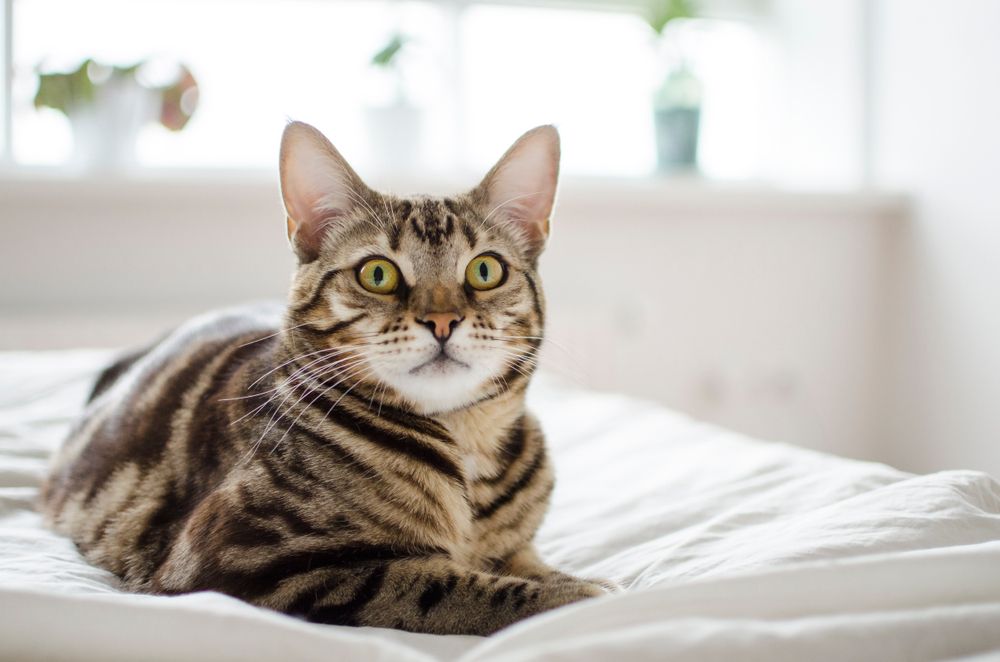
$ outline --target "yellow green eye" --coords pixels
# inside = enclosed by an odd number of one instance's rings
[[[489,290],[495,288],[501,284],[504,274],[503,266],[497,258],[491,255],[481,255],[470,261],[466,269],[466,282],[473,288],[477,290]]]
[[[379,294],[390,294],[397,289],[399,282],[399,271],[393,263],[385,259],[376,258],[369,260],[362,265],[358,272],[358,279],[361,285],[368,291]]]

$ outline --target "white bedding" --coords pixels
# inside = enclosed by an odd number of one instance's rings
[[[561,609],[517,625],[490,638],[428,636],[387,630],[313,625],[209,593],[171,598],[119,593],[113,576],[85,564],[70,543],[42,528],[32,503],[47,461],[79,407],[106,352],[0,354],[0,655],[8,659],[442,660],[613,659],[912,660],[1000,656],[1000,485],[984,474],[964,470],[915,477],[881,465],[856,462],[746,438],[691,421],[653,405],[617,396],[582,392],[542,381],[530,396],[551,441],[558,479],[553,506],[538,539],[543,555],[556,566],[581,575],[612,578],[627,587],[626,592]]]

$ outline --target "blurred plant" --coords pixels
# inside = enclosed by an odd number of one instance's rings
[[[390,38],[388,42],[374,54],[371,60],[371,64],[377,67],[388,69],[394,68],[398,66],[398,56],[403,49],[410,40],[410,38],[400,33],[395,33]]]
[[[684,31],[675,28],[677,20],[698,18],[698,0],[648,0],[644,18],[655,34],[661,61],[667,65],[653,96],[653,111],[656,135],[658,168],[662,171],[695,170],[696,166],[699,137],[703,86],[686,57],[684,45]]]
[[[407,83],[408,64],[415,40],[396,29],[371,57],[370,64],[377,70],[377,74],[371,77],[378,99],[366,107],[365,112],[370,151],[378,161],[388,167],[404,170],[416,168],[421,161],[423,114],[421,109],[409,99]]]
[[[658,36],[662,36],[670,23],[677,19],[692,18],[697,17],[697,7],[694,0],[651,0],[645,15],[646,22]]]
[[[399,32],[394,32],[389,39],[371,58],[371,65],[390,75],[393,82],[392,84],[395,91],[395,105],[408,105],[404,73],[401,55],[412,41],[411,37]]]
[[[703,93],[702,83],[686,63],[682,63],[668,74],[656,91],[654,97],[654,106],[658,108],[697,108],[701,105]]]
[[[102,91],[116,85],[133,85],[146,90],[157,98],[159,105],[158,122],[170,131],[179,131],[184,128],[193,115],[198,103],[198,85],[192,73],[184,65],[177,65],[171,77],[160,84],[151,83],[144,70],[151,65],[145,60],[128,66],[105,65],[88,58],[76,69],[67,73],[58,72],[38,73],[39,83],[34,100],[35,108],[49,107],[57,110],[69,117],[75,110],[96,104]]]

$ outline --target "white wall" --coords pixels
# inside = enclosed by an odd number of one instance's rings
[[[863,134],[864,111],[863,98],[864,51],[861,45],[863,4],[870,0],[771,0],[767,17],[763,24],[774,50],[774,87],[763,92],[770,111],[770,121],[766,129],[770,138],[769,148],[760,155],[768,180],[781,182],[784,186],[854,189],[860,185],[864,153]]]
[[[887,418],[888,457],[898,465],[918,470],[952,467],[980,468],[1000,476],[1000,3],[995,0],[880,0],[877,7],[874,46],[875,172],[878,184],[908,190],[915,200],[914,219],[900,245],[900,271],[897,278],[893,398]]]
[[[891,245],[906,209],[892,196],[845,194],[795,194],[659,182],[567,181],[561,192],[551,244],[543,259],[542,272],[549,303],[549,367],[585,385],[637,394],[747,433],[857,457],[882,459],[878,436],[883,388],[885,282]],[[0,349],[142,344],[192,313],[253,298],[284,296],[292,267],[274,181],[110,180],[0,181]],[[393,190],[423,190],[425,183],[389,184]],[[461,190],[462,184],[438,185],[434,189]]]

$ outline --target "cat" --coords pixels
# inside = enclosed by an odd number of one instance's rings
[[[291,122],[282,136],[279,168],[288,239],[298,260],[287,306],[239,308],[195,318],[149,349],[122,357],[99,377],[85,411],[56,457],[42,494],[42,510],[50,526],[71,538],[89,561],[118,575],[127,590],[160,594],[213,590],[318,623],[394,628],[425,633],[486,635],[541,612],[607,593],[607,583],[567,575],[544,564],[531,543],[547,509],[554,478],[539,423],[525,408],[525,395],[542,341],[545,305],[536,264],[548,237],[558,178],[560,143],[556,128],[543,125],[524,134],[471,192],[451,197],[396,197],[371,190],[321,132],[305,123]]]

